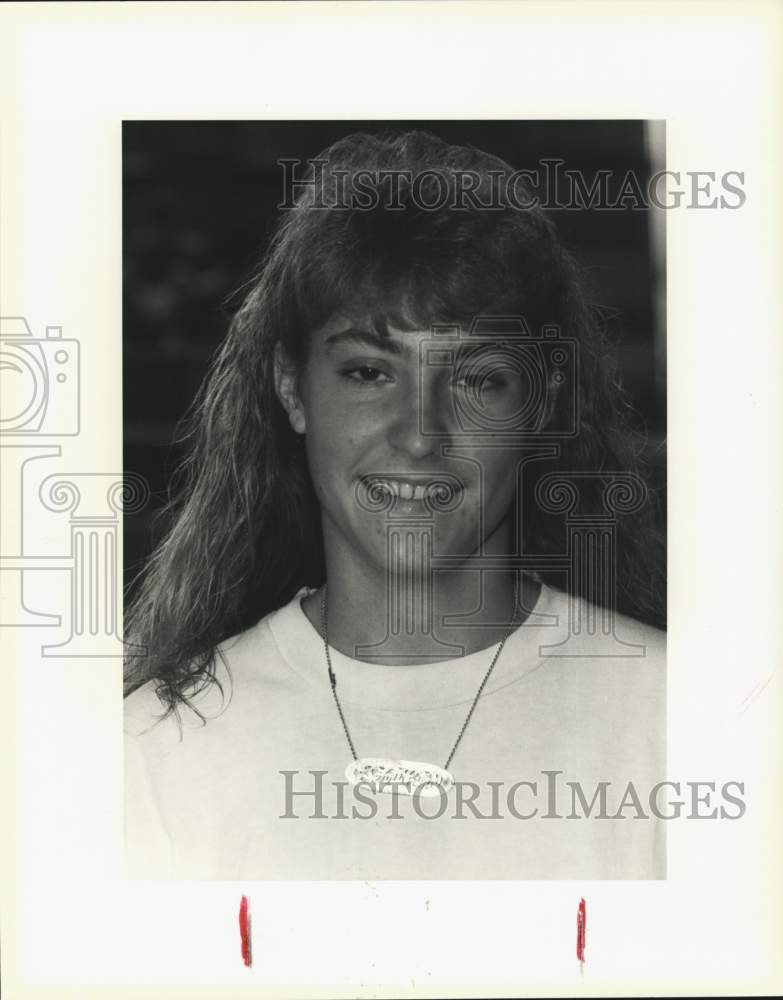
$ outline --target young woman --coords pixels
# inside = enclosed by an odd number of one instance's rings
[[[320,154],[278,230],[201,391],[193,416],[192,446],[171,510],[171,530],[153,557],[128,615],[127,836],[134,869],[140,875],[197,878],[662,878],[664,852],[652,788],[663,779],[664,663],[659,584],[653,511],[632,454],[631,437],[600,327],[587,304],[580,274],[549,221],[507,164],[485,153],[414,132],[395,136],[350,135]]]

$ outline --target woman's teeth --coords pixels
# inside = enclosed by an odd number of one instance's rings
[[[426,486],[412,484],[404,481],[388,480],[377,480],[377,486],[390,494],[403,500],[410,500],[423,501],[427,490]]]

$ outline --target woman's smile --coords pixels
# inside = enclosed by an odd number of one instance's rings
[[[384,473],[365,475],[358,478],[358,497],[365,495],[380,500],[386,497],[396,500],[426,505],[429,509],[443,509],[455,506],[464,491],[464,483],[453,473],[411,475],[411,474]]]

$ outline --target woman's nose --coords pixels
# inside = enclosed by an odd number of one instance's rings
[[[414,460],[418,460],[439,452],[441,446],[451,433],[449,398],[445,398],[441,386],[429,382],[415,386],[399,401],[390,426],[388,435],[390,443],[395,449]]]

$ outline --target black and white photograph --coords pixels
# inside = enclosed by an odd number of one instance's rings
[[[2,995],[17,1000],[420,1000],[433,997],[782,996],[783,676],[778,625],[783,598],[781,146],[783,7],[774,0],[444,0],[37,3],[0,3],[0,802],[0,940]]]
[[[126,464],[154,484],[148,517],[126,519],[126,826],[129,861],[139,877],[194,879],[662,879],[666,873],[665,510],[665,290],[662,122],[645,121],[322,122],[126,122],[123,127],[124,433]]]

